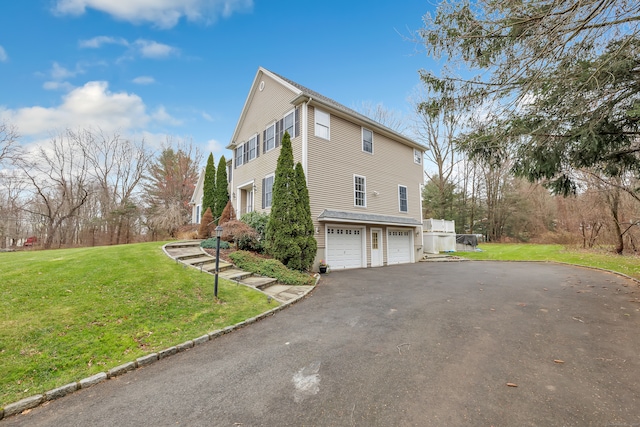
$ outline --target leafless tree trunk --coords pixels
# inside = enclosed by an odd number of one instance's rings
[[[47,145],[38,147],[33,153],[23,152],[17,164],[29,182],[38,205],[25,209],[29,212],[42,218],[46,228],[46,234],[43,244],[44,249],[50,248],[56,237],[60,238],[67,230],[60,230],[65,226],[77,215],[80,209],[88,199],[90,184],[89,180],[87,156],[83,146],[72,132],[66,132],[53,138]]]
[[[101,131],[93,132],[86,129],[75,134],[87,154],[87,159],[91,167],[91,173],[99,186],[99,199],[101,207],[101,217],[106,221],[109,243],[114,244],[121,243],[121,236],[124,226],[128,226],[132,212],[137,210],[134,194],[150,162],[151,156],[143,141],[138,143],[123,138],[117,133],[109,135]],[[129,230],[124,231],[128,234]]]

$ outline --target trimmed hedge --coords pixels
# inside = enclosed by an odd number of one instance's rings
[[[280,283],[288,285],[311,285],[315,282],[313,277],[297,271],[290,270],[279,261],[275,259],[265,259],[257,256],[250,252],[244,251],[236,251],[228,255],[236,266],[243,270],[264,276],[271,277],[277,279]]]
[[[200,244],[201,247],[207,249],[216,249],[217,247],[217,238],[208,238],[210,239],[203,240]],[[231,248],[229,243],[225,241],[221,241],[220,244],[220,248],[223,249],[227,249]]]

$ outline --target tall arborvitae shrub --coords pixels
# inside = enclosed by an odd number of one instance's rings
[[[301,265],[302,269],[309,270],[313,262],[317,252],[317,242],[314,236],[314,228],[310,208],[310,203],[306,179],[302,165],[299,161],[295,166],[296,180],[296,187],[298,198],[299,218],[298,220],[300,227],[298,239],[301,252]]]
[[[223,211],[230,199],[228,190],[227,173],[226,160],[224,156],[222,156],[219,161],[216,176],[215,201],[215,208],[213,211],[214,218],[219,219],[221,216]]]
[[[215,205],[216,183],[216,174],[213,154],[210,152],[206,166],[204,179],[203,186],[202,215],[210,207],[212,215],[215,211]]]
[[[198,237],[202,239],[206,239],[206,238],[210,237],[213,226],[212,221],[213,223],[213,216],[211,210],[211,208],[207,208],[203,216],[202,217],[198,231]]]
[[[302,270],[301,257],[301,250],[298,239],[300,226],[298,218],[299,214],[297,190],[292,148],[289,133],[285,132],[282,140],[281,149],[276,168],[272,193],[273,197],[270,215],[265,234],[265,245],[269,254],[281,262],[289,268]]]

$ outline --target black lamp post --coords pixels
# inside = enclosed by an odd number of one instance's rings
[[[217,240],[216,247],[216,254],[215,271],[215,275],[214,296],[217,300],[218,290],[218,283],[219,263],[220,245],[220,241],[223,229],[219,224],[215,229],[216,236]]]

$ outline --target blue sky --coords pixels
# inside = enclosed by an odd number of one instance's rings
[[[228,143],[258,67],[262,66],[352,108],[358,109],[363,103],[380,104],[399,113],[409,114],[411,109],[408,99],[419,85],[418,69],[434,67],[434,63],[405,38],[422,26],[422,16],[434,7],[430,2],[414,0],[375,2],[369,1],[163,0],[5,0],[0,3],[0,118],[17,126],[23,145],[46,140],[53,134],[68,128],[97,128],[146,141],[157,149],[167,136],[190,138],[207,156],[210,151],[218,159],[221,154],[230,155],[224,148]]]

